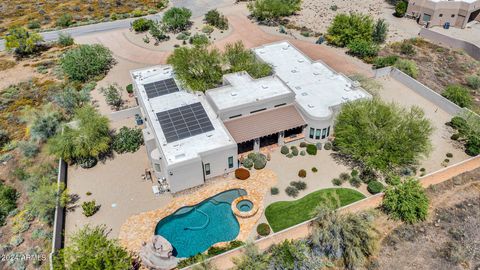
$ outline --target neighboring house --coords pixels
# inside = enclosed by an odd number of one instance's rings
[[[467,24],[475,20],[480,22],[480,0],[410,0],[408,6],[407,15],[417,19],[418,23],[427,25],[428,27],[435,26],[443,26],[447,23],[454,27],[465,28]]]
[[[282,145],[286,140],[304,138],[311,143],[324,142],[333,132],[334,118],[343,102],[372,97],[356,83],[345,76],[337,73],[321,62],[313,62],[306,56],[287,42],[280,42],[253,49],[258,58],[272,65],[275,75],[253,80],[245,71],[223,76],[223,86],[213,89],[207,90],[205,94],[197,92],[193,93],[181,88],[177,83],[171,66],[158,66],[132,71],[131,75],[133,79],[137,98],[146,123],[143,133],[148,154],[156,177],[167,181],[173,193],[203,184],[206,179],[226,174],[238,168],[238,154],[250,151],[258,151],[260,147],[276,144]]]

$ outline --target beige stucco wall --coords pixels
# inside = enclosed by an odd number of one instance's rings
[[[471,14],[480,9],[480,0],[470,3],[459,1],[442,1],[436,2],[429,0],[410,0],[407,11],[407,15],[420,19],[417,21],[421,24],[428,24],[424,17],[425,14],[431,15],[430,16],[429,26],[441,26],[448,22],[454,27],[463,28],[465,27]],[[477,16],[476,20],[480,20],[480,16]]]

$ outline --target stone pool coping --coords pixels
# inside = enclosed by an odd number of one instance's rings
[[[253,216],[258,212],[259,208],[260,207],[258,207],[261,202],[257,201],[257,199],[258,198],[247,195],[243,196],[241,196],[237,198],[232,202],[231,207],[232,211],[237,217],[244,218],[249,218]],[[242,211],[237,208],[237,204],[241,201],[243,201],[244,200],[248,200],[252,202],[252,209],[249,211]]]
[[[237,218],[240,226],[240,232],[235,240],[246,241],[260,218],[264,210],[263,200],[269,189],[277,183],[277,176],[272,170],[264,169],[259,171],[251,170],[251,176],[245,180],[241,180],[235,179],[233,175],[225,177],[218,177],[209,181],[200,187],[176,194],[169,204],[162,208],[156,210],[145,212],[129,217],[120,229],[119,237],[119,242],[130,251],[137,253],[141,248],[143,243],[149,241],[154,234],[157,223],[162,219],[172,214],[179,209],[186,206],[192,206],[198,204],[207,199],[227,190],[238,189],[243,189],[247,192],[248,198],[258,207],[258,211],[250,217],[246,218]]]

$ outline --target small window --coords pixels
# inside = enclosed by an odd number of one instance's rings
[[[314,128],[310,128],[310,132],[309,136],[312,140],[314,137],[315,129]]]
[[[452,13],[451,18],[454,18],[455,16],[455,14],[453,14]]]
[[[318,129],[316,130],[315,139],[319,140],[317,139],[320,139],[321,131],[321,130],[322,129]]]
[[[154,163],[154,167],[155,171],[160,172],[161,172],[161,168],[160,164],[156,163]]]
[[[327,129],[327,138],[329,136],[330,130],[330,125]]]
[[[233,156],[232,156],[228,158],[228,166],[229,168],[233,168],[234,164],[233,160]]]
[[[324,128],[322,131],[322,139],[325,139],[327,135],[326,136],[327,132],[327,128]]]
[[[262,108],[262,109],[255,110],[250,112],[251,114],[266,110],[266,108]]]
[[[280,103],[282,104],[278,104],[273,107],[280,107],[286,105],[286,103]]]
[[[443,14],[439,14],[439,17],[443,17]]]
[[[242,116],[242,114],[237,114],[239,115],[230,116],[229,118],[231,119],[236,118]]]
[[[210,175],[211,171],[210,168],[210,164],[208,163],[207,162],[204,166],[205,170],[205,175]]]

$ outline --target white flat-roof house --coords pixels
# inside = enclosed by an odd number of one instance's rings
[[[248,151],[258,151],[260,147],[272,144],[282,145],[286,139],[303,138],[312,143],[324,142],[332,132],[334,119],[342,103],[372,96],[344,75],[337,73],[321,62],[314,62],[288,42],[280,42],[253,49],[257,58],[272,65],[274,72],[272,76],[255,79],[245,72],[224,75],[222,86],[200,93],[192,92],[182,88],[176,81],[174,72],[171,66],[155,66],[131,72],[137,99],[146,122],[143,133],[147,150],[156,177],[166,180],[172,193],[203,184],[206,179],[226,174],[238,168],[238,154]]]

